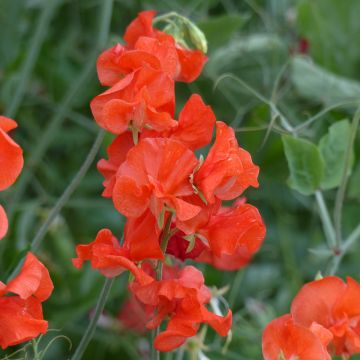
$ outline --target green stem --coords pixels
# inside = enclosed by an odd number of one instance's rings
[[[350,137],[347,148],[345,162],[343,170],[341,182],[336,195],[334,211],[334,223],[335,227],[336,243],[339,248],[342,241],[341,229],[342,223],[342,212],[345,196],[352,160],[352,155],[355,141],[360,120],[360,108],[359,106],[353,118],[350,133]]]
[[[320,216],[322,222],[325,235],[329,247],[332,251],[336,252],[337,246],[336,247],[335,231],[325,202],[321,191],[317,190],[315,193],[316,200],[319,208],[319,212]]]
[[[113,4],[113,0],[103,0],[100,17],[100,25],[99,35],[96,42],[93,53],[89,56],[89,60],[83,70],[71,85],[67,93],[60,104],[58,109],[55,114],[50,120],[48,125],[42,135],[40,140],[35,148],[31,151],[31,155],[27,163],[27,165],[17,183],[14,194],[8,207],[8,212],[9,222],[11,222],[15,210],[15,206],[23,195],[32,176],[32,172],[43,158],[46,151],[50,145],[54,137],[57,133],[67,114],[71,105],[76,97],[77,93],[85,87],[88,80],[94,72],[94,64],[97,56],[100,49],[104,47],[106,43],[109,31]]]
[[[165,257],[166,251],[170,237],[171,237],[171,225],[173,216],[170,214],[165,224],[160,243],[161,249],[163,252]],[[155,349],[153,345],[155,339],[158,334],[159,334],[160,330],[160,326],[152,330],[151,334],[152,344],[151,359],[154,360],[160,360],[160,352]],[[162,279],[163,266],[163,262],[159,260],[157,264],[156,271],[156,277],[157,281],[161,281]]]
[[[29,79],[39,54],[44,40],[48,33],[48,28],[51,20],[54,14],[59,2],[58,0],[49,0],[44,3],[44,8],[42,12],[33,37],[30,42],[28,47],[27,56],[24,62],[20,72],[20,80],[16,90],[13,96],[9,106],[6,112],[6,115],[11,118],[15,117],[18,109],[21,103],[24,96]]]
[[[101,129],[98,134],[85,160],[77,173],[63,193],[60,197],[55,205],[50,212],[49,215],[45,221],[41,226],[32,241],[29,249],[33,252],[37,251],[49,228],[58,215],[73,193],[77,188],[86,174],[94,160],[95,157],[102,143],[104,137],[105,131]],[[17,266],[12,272],[9,277],[10,280],[14,275],[18,273],[22,265],[22,261],[20,261]]]
[[[339,255],[334,257],[331,265],[329,271],[328,270],[329,275],[335,275],[337,271],[343,258],[348,251],[352,246],[360,237],[360,224],[358,224],[358,225],[344,242]]]
[[[33,355],[34,356],[33,360],[41,360],[40,353],[39,355],[38,348],[38,344],[35,338],[31,341],[32,345]]]
[[[102,313],[104,308],[112,286],[114,279],[106,279],[102,289],[95,309],[95,313],[88,326],[74,354],[70,360],[80,360],[83,355],[95,332],[99,318]]]

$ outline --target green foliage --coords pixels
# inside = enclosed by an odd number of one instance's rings
[[[343,106],[341,107],[354,108],[360,97],[360,82],[337,75],[315,64],[308,59],[302,56],[295,56],[292,60],[292,80],[296,89],[301,96],[311,101],[329,106],[337,104]]]
[[[322,137],[319,143],[319,150],[325,162],[325,170],[323,178],[321,182],[321,188],[325,190],[331,189],[339,186],[343,175],[347,149],[350,137],[350,124],[348,120],[342,120],[329,127],[327,134]]]
[[[243,195],[259,209],[267,226],[267,237],[261,250],[247,267],[238,272],[221,271],[202,265],[207,285],[220,287],[231,285],[225,296],[234,313],[233,339],[226,354],[220,352],[226,340],[208,334],[206,344],[210,350],[204,353],[211,359],[261,359],[261,336],[264,325],[273,318],[288,312],[291,300],[304,282],[313,279],[318,271],[326,275],[333,253],[326,247],[322,226],[313,196],[307,196],[319,188],[325,189],[325,202],[331,207],[340,181],[350,125],[344,118],[351,118],[360,98],[359,5],[359,0],[254,0],[248,1],[226,0],[193,1],[185,0],[114,1],[109,38],[106,47],[120,41],[127,23],[141,10],[153,8],[161,14],[172,11],[188,17],[206,33],[209,47],[209,59],[202,75],[192,84],[177,84],[177,105],[179,110],[192,92],[199,93],[213,108],[217,118],[233,126],[240,144],[252,154],[254,162],[260,166],[260,188],[247,190]],[[11,134],[24,148],[27,179],[24,187],[24,172],[14,187],[0,194],[0,204],[12,210],[9,236],[0,243],[0,281],[4,281],[48,216],[55,203],[78,171],[94,142],[97,131],[89,109],[90,99],[103,90],[96,78],[95,59],[100,50],[95,47],[107,34],[100,32],[100,10],[104,0],[78,1],[58,0],[58,6],[38,38],[39,50],[27,80],[21,77],[42,13],[51,0],[0,0],[0,114],[8,112],[19,84],[24,83],[24,93],[15,116],[20,126]],[[120,239],[125,221],[113,207],[110,200],[101,197],[103,179],[96,170],[95,162],[106,156],[106,148],[113,138],[107,134],[96,160],[47,233],[37,254],[49,269],[55,284],[53,296],[45,303],[44,313],[52,329],[61,329],[58,333],[71,339],[73,347],[70,351],[66,341],[55,341],[46,353],[45,360],[60,360],[69,358],[79,342],[89,322],[89,313],[95,304],[104,279],[87,266],[81,271],[74,269],[71,262],[76,244],[91,242],[100,228],[110,228]],[[139,335],[121,327],[115,318],[127,295],[127,274],[115,280],[105,314],[83,359],[146,359],[149,335]],[[347,196],[343,205],[343,234],[348,235],[359,222],[360,180],[358,132],[354,153],[354,170],[350,175]],[[349,275],[359,280],[360,247],[354,246],[339,268],[338,275]],[[310,40],[308,58],[296,53],[300,36]],[[226,72],[234,76],[224,78],[214,90],[214,84]],[[54,337],[53,333],[40,342],[46,345]],[[298,191],[291,191],[286,183],[290,168],[290,185]],[[176,355],[164,355],[161,359],[174,360]],[[14,350],[0,351],[0,359]],[[270,136],[264,137],[272,120]]]
[[[305,37],[310,41],[310,52],[316,62],[332,72],[347,76],[356,76],[358,73],[360,50],[358,46],[352,46],[359,40],[360,34],[360,23],[357,16],[360,12],[360,5],[359,1],[355,0],[340,1],[336,0],[300,0],[298,6],[298,15],[297,20],[300,34]]]
[[[234,14],[232,15],[224,15],[210,18],[202,21],[198,24],[200,28],[204,33],[210,46],[210,49],[214,49],[218,47],[226,45],[237,30],[244,25],[248,18],[247,16],[238,14]]]
[[[285,134],[282,138],[283,141],[285,154],[287,159],[290,171],[289,186],[305,195],[313,194],[319,188],[324,175],[324,171],[325,165],[318,148],[312,143],[306,140],[293,137]]]

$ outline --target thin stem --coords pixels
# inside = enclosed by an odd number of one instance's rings
[[[40,360],[40,356],[38,350],[38,344],[36,340],[37,339],[34,339],[30,342],[32,342],[32,346],[33,354],[34,358],[32,359],[36,360]]]
[[[165,224],[161,239],[160,245],[165,257],[167,246],[168,246],[168,242],[171,236],[171,225],[173,216],[170,214]],[[153,345],[155,339],[158,334],[159,334],[160,330],[160,326],[155,329],[152,330],[151,334],[152,344],[151,359],[154,360],[160,360],[160,352],[155,349]],[[163,262],[159,260],[157,264],[156,271],[156,277],[157,281],[161,281],[162,277],[163,267]]]
[[[342,210],[350,171],[352,159],[352,154],[359,124],[360,120],[360,106],[359,106],[353,118],[350,132],[350,136],[346,152],[345,164],[344,165],[341,182],[336,195],[334,211],[334,223],[335,227],[336,243],[338,247],[341,245],[342,239],[341,231],[342,221]]]
[[[349,236],[345,241],[343,245],[343,252],[346,253],[357,240],[360,236],[360,224],[358,224],[358,225]]]
[[[93,53],[89,56],[89,60],[83,70],[71,85],[68,91],[61,102],[58,110],[50,120],[48,125],[42,135],[40,140],[35,148],[31,151],[31,155],[28,161],[27,165],[17,183],[16,188],[8,208],[9,223],[11,222],[16,205],[23,195],[32,176],[32,172],[43,158],[46,151],[50,145],[54,137],[57,133],[67,114],[71,105],[76,97],[77,93],[85,87],[88,80],[92,75],[94,71],[94,63],[100,49],[104,47],[106,43],[109,31],[113,4],[113,0],[103,0],[102,5],[100,19],[100,26],[99,35],[96,42]]]
[[[297,133],[301,132],[319,118],[334,109],[345,106],[345,105],[349,105],[358,103],[358,100],[350,100],[346,101],[343,101],[329,106],[319,112],[301,124],[295,127],[294,130]]]
[[[95,332],[99,318],[102,313],[104,308],[112,286],[114,279],[109,279],[107,278],[104,284],[102,289],[95,309],[95,313],[88,326],[74,354],[70,360],[80,360],[83,355]]]
[[[253,95],[259,100],[265,104],[268,105],[271,111],[271,118],[273,119],[279,117],[281,124],[286,131],[292,133],[295,137],[296,135],[293,127],[290,123],[277,107],[272,101],[267,99],[262,95],[255,89],[253,88],[240,78],[230,73],[226,73],[219,77],[214,84],[213,89],[214,91],[220,82],[226,78],[230,78],[236,81],[243,87],[251,94]]]
[[[329,275],[334,275],[337,271],[343,258],[345,255],[353,245],[360,237],[360,224],[358,224],[358,225],[344,242],[341,251],[339,255],[334,257],[331,265],[329,271],[328,270]]]
[[[8,108],[5,114],[9,117],[15,117],[18,109],[21,103],[24,96],[29,79],[41,49],[44,40],[48,33],[47,29],[58,5],[59,0],[49,0],[44,3],[44,8],[42,12],[34,34],[29,44],[28,49],[27,56],[25,60],[21,69],[20,76],[20,80],[16,90]]]
[[[320,216],[322,222],[325,235],[329,248],[334,251],[338,248],[336,246],[335,231],[328,210],[321,191],[318,189],[315,193],[316,200],[319,208],[319,212]]]
[[[105,132],[104,130],[100,130],[85,160],[79,170],[63,193],[60,197],[55,205],[50,212],[47,218],[41,226],[33,239],[30,246],[30,250],[34,252],[37,251],[49,228],[60,212],[80,183],[86,174],[94,160],[95,157],[102,143],[104,136]],[[22,265],[22,261],[21,260],[15,269],[14,269],[9,278],[11,279],[20,269]]]

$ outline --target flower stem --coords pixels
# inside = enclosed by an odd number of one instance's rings
[[[109,279],[107,278],[104,284],[102,289],[95,309],[95,313],[88,326],[74,354],[70,360],[80,360],[83,355],[95,332],[96,328],[99,318],[102,313],[104,308],[113,283],[114,279]]]
[[[55,205],[51,210],[48,217],[38,230],[30,245],[30,249],[33,253],[37,251],[49,228],[60,212],[69,199],[80,183],[86,174],[94,159],[102,143],[104,136],[105,132],[104,130],[100,130],[85,160],[79,170],[63,193],[58,200]],[[20,269],[22,265],[22,261],[20,261],[14,270],[10,273],[9,279],[11,279]]]
[[[166,255],[166,251],[170,237],[171,237],[171,225],[173,216],[169,215],[167,220],[165,224],[161,239],[160,245],[162,250],[164,254],[164,256]],[[160,330],[160,326],[156,327],[158,328],[152,330],[151,335],[152,346],[151,349],[151,360],[160,360],[160,352],[155,349],[153,344],[156,337],[159,334]],[[157,264],[156,271],[156,278],[158,282],[162,279],[163,267],[163,262],[159,260]]]
[[[342,176],[341,182],[336,195],[334,213],[334,223],[335,227],[336,243],[339,248],[342,241],[341,227],[342,223],[342,210],[348,181],[350,169],[352,164],[352,157],[354,145],[360,121],[360,108],[359,106],[353,118],[351,126],[349,142],[346,151],[346,157],[344,166]]]
[[[6,112],[6,115],[11,118],[15,117],[18,109],[21,104],[23,98],[33,69],[36,62],[46,35],[47,37],[49,25],[57,7],[59,4],[59,0],[49,0],[44,3],[44,7],[41,14],[34,34],[29,44],[28,49],[27,56],[22,66],[21,71],[19,83]]]
[[[335,231],[324,199],[321,191],[317,190],[315,193],[316,200],[319,208],[319,212],[320,216],[322,222],[325,235],[329,247],[332,251],[336,252],[337,246],[336,247]]]
[[[94,64],[99,51],[106,45],[109,32],[113,5],[113,0],[103,0],[101,6],[99,18],[99,30],[97,39],[93,51],[89,54],[87,63],[79,74],[70,85],[58,108],[50,120],[35,148],[31,150],[31,154],[27,162],[27,166],[24,170],[17,182],[16,187],[11,200],[7,208],[8,218],[11,223],[17,203],[19,202],[32,178],[32,173],[43,157],[66,117],[66,115],[71,107],[79,92],[85,87],[87,82],[94,72]]]
[[[344,242],[339,255],[334,257],[331,265],[329,271],[328,270],[329,275],[335,275],[337,271],[340,264],[344,256],[355,242],[360,238],[360,224],[358,224],[358,225]]]

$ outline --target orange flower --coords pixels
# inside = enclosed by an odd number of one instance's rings
[[[175,125],[171,128],[161,133],[144,129],[141,135],[141,138],[156,137],[165,137],[180,141],[191,149],[195,150],[208,145],[211,141],[216,118],[210,106],[205,105],[201,97],[197,94],[193,94],[188,100],[182,110],[180,111],[179,118]]]
[[[172,118],[174,111],[174,87],[173,80],[163,72],[153,69],[145,65],[134,72],[127,75],[108,90],[94,98],[90,104],[93,115],[99,126],[115,134],[121,134],[125,132],[129,129],[134,129],[140,132],[145,126],[158,131],[162,131],[170,128],[177,124]]]
[[[199,95],[194,94],[189,99],[182,110],[179,115],[179,120],[171,130],[162,132],[161,133],[144,129],[140,136],[141,139],[159,137],[170,138],[181,142],[193,150],[203,147],[210,143],[216,118],[210,106],[206,106]],[[111,197],[112,195],[116,177],[115,176],[118,169],[125,160],[128,152],[134,146],[133,137],[129,131],[116,137],[107,150],[108,160],[102,159],[97,164],[98,169],[105,179],[103,183],[105,188],[102,194],[105,197]]]
[[[263,354],[265,360],[293,360],[297,359],[302,360],[332,360],[326,349],[326,346],[331,337],[328,336],[322,340],[306,327],[297,324],[293,321],[292,316],[288,314],[274,320],[269,323],[266,327],[263,334],[262,345]]]
[[[195,335],[201,323],[205,323],[209,325],[222,336],[226,335],[231,328],[232,314],[230,309],[225,317],[219,316],[209,312],[205,306],[211,299],[210,291],[204,284],[204,279],[202,273],[191,265],[180,270],[165,266],[163,280],[158,281],[153,278],[153,271],[145,263],[141,269],[134,264],[128,257],[127,249],[121,247],[109,230],[104,229],[99,232],[95,241],[88,245],[77,245],[78,258],[73,260],[74,265],[79,268],[85,260],[89,260],[93,268],[97,269],[107,277],[113,277],[121,274],[124,270],[128,270],[133,274],[135,279],[129,286],[130,290],[145,307],[153,310],[153,314],[146,326],[150,329],[157,328],[166,317],[170,317],[166,330],[160,333],[155,340],[155,347],[161,351],[170,351],[183,344],[186,339]]]
[[[188,50],[176,44],[173,37],[163,32],[153,28],[152,21],[156,13],[155,11],[142,11],[138,16],[128,27],[124,35],[124,39],[127,43],[127,46],[117,45],[101,54],[98,61],[97,66],[99,78],[102,84],[111,86],[125,74],[130,72],[146,64],[155,69],[163,71],[176,81],[191,82],[195,80],[201,72],[207,58],[200,50]]]
[[[52,294],[53,286],[48,271],[45,267],[32,253],[28,253],[21,271],[15,278],[6,285],[0,282],[0,345],[4,350],[9,346],[15,345],[29,340],[36,337],[40,334],[46,333],[49,324],[43,318],[41,303],[47,299]]]
[[[216,140],[207,157],[204,163],[195,175],[194,182],[195,186],[203,193],[207,201],[211,204],[215,203],[215,198],[223,200],[231,200],[242,194],[244,190],[250,186],[258,187],[257,177],[259,172],[259,167],[253,164],[250,154],[246,151],[238,146],[238,144],[233,129],[222,122],[218,121],[216,124]]]
[[[165,279],[160,281],[154,281],[145,285],[140,284],[136,281],[130,284],[130,289],[140,302],[147,306],[153,306],[155,310],[153,318],[146,324],[149,329],[153,329],[159,326],[164,319],[169,318],[165,331],[160,332],[155,339],[154,346],[160,351],[171,351],[180,346],[190,337],[196,334],[201,323],[205,323],[212,327],[219,335],[226,336],[231,327],[232,319],[232,314],[230,309],[225,317],[219,316],[210,312],[204,305],[210,301],[211,297],[209,289],[204,284],[204,279],[202,273],[192,266],[188,266],[178,271],[171,269]]]
[[[182,222],[177,220],[177,227],[187,234],[195,237],[195,245],[197,250],[200,250],[200,246],[197,242],[201,240],[203,244],[199,253],[195,261],[210,263],[217,268],[225,270],[236,270],[247,264],[259,249],[265,237],[266,229],[258,210],[252,205],[244,203],[242,198],[231,207],[220,207],[219,201],[212,206],[203,206],[202,210],[195,218]],[[177,235],[177,241],[183,243],[176,245],[180,248],[184,247],[184,243],[188,245],[190,243]],[[170,242],[171,246],[170,250],[175,255],[173,241],[171,238]]]
[[[155,138],[148,138],[140,141],[138,145],[131,149],[128,153],[126,160],[120,167],[117,173],[115,186],[113,192],[113,199],[115,206],[119,212],[128,217],[140,217],[149,207],[157,220],[165,209],[165,206],[175,210],[177,217],[181,220],[186,220],[194,216],[200,211],[199,207],[183,200],[183,197],[193,194],[193,189],[189,179],[198,163],[196,158],[192,151],[179,142],[171,139]]]
[[[350,355],[360,353],[360,306],[359,302],[360,294],[360,284],[350,277],[347,278],[347,284],[343,282],[339,277],[329,276],[319,280],[313,281],[303,286],[303,287],[292,302],[291,311],[294,321],[305,327],[312,327],[316,326],[316,330],[319,336],[329,331],[333,334],[333,339],[330,345],[330,349],[334,349],[336,355],[344,355],[347,359]]]

